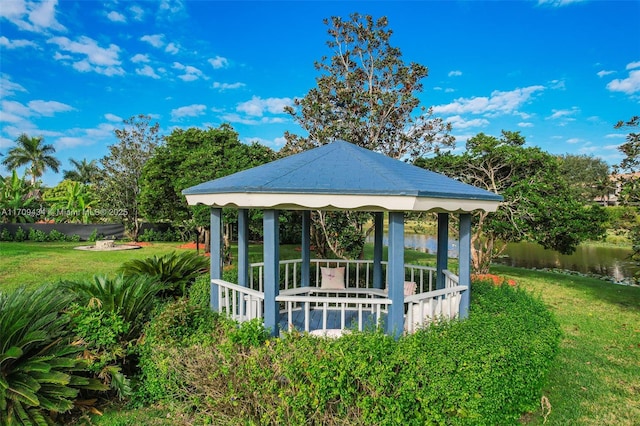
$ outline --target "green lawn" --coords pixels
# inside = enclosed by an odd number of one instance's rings
[[[560,323],[563,334],[560,354],[550,374],[550,379],[544,393],[552,407],[546,425],[602,425],[631,426],[640,424],[640,288],[617,285],[594,279],[495,266],[493,272],[515,279],[520,285],[538,295],[555,314]],[[543,424],[543,418],[540,411],[526,423]]]
[[[500,266],[495,266],[491,272],[515,279],[518,284],[540,296],[556,316],[564,333],[560,354],[550,374],[549,383],[544,392],[552,411],[547,417],[546,425],[613,425],[628,426],[640,424],[640,288],[621,286],[594,279]],[[79,243],[4,243],[0,244],[0,291],[9,291],[21,285],[36,286],[61,279],[77,279],[89,277],[96,273],[113,273],[121,263],[129,259],[164,254],[178,249],[178,243],[156,243],[143,249],[114,252],[85,252],[72,249]],[[107,425],[150,424],[188,424],[174,417],[173,421],[166,418],[163,409],[114,410],[107,408],[103,417],[94,419],[93,424]],[[523,423],[529,425],[542,425],[547,410],[523,416]],[[407,262],[433,263],[433,257],[409,250],[406,255]],[[280,251],[283,258],[300,257],[294,246],[286,246]],[[251,262],[260,259],[261,246],[251,248]]]

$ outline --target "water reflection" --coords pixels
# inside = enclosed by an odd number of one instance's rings
[[[554,268],[594,274],[611,277],[618,281],[629,281],[639,268],[629,260],[631,249],[616,247],[604,247],[588,245],[579,246],[572,255],[564,255],[552,250],[547,250],[534,243],[523,242],[509,244],[501,257],[495,260],[496,263],[518,267],[543,269],[541,268]],[[432,254],[437,252],[437,238],[433,236],[417,234],[405,234],[405,247]],[[448,248],[449,257],[457,259],[458,253],[457,241],[451,241]],[[385,233],[383,240],[384,245],[388,245],[388,237]],[[373,243],[373,235],[366,239],[368,243]]]

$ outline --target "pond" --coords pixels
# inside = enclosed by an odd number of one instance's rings
[[[564,255],[552,250],[547,250],[534,243],[522,242],[509,244],[502,256],[494,260],[495,263],[518,267],[542,269],[546,268],[568,270],[588,274],[594,274],[609,277],[617,281],[629,282],[639,268],[628,259],[632,251],[628,248],[614,247],[607,247],[588,245],[580,245],[572,255]],[[435,254],[437,247],[437,238],[432,236],[417,234],[405,234],[405,247],[428,253]],[[449,245],[449,257],[458,258],[457,242],[453,241]],[[389,242],[385,233],[384,244]],[[371,235],[367,242],[373,242]]]

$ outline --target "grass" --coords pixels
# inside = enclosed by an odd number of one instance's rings
[[[640,424],[640,288],[617,285],[594,279],[499,266],[495,266],[492,272],[514,279],[523,287],[538,295],[553,312],[561,325],[563,336],[560,353],[550,374],[550,379],[544,393],[551,405],[551,413],[547,416],[547,425],[603,425],[630,426]],[[544,424],[543,409],[526,419],[525,423],[533,425]]]
[[[524,416],[522,422],[527,425],[605,425],[628,426],[640,424],[640,288],[617,285],[595,279],[494,265],[491,272],[516,280],[519,285],[538,295],[555,314],[564,333],[560,354],[551,372],[544,394],[551,406],[551,414],[543,410]],[[113,273],[125,260],[165,254],[178,249],[178,243],[155,243],[144,249],[113,252],[86,252],[73,249],[78,243],[24,243],[0,243],[0,291],[9,291],[21,285],[34,286],[61,279],[80,279],[98,273]],[[121,426],[133,424],[188,424],[188,419],[167,418],[167,411],[157,407],[134,409],[119,408],[105,408],[105,416],[91,420],[94,425]],[[433,264],[433,256],[413,251],[406,251],[406,261],[411,263]],[[282,258],[300,257],[294,246],[286,246],[281,249]],[[258,261],[261,256],[262,246],[251,246],[250,261]],[[367,256],[372,256],[368,247]]]

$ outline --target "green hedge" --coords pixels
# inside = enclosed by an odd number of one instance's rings
[[[140,385],[157,391],[148,398],[178,403],[179,407],[190,409],[199,422],[217,424],[408,424],[477,425],[516,424],[522,413],[536,409],[547,373],[558,350],[560,334],[558,325],[541,301],[522,290],[508,286],[496,287],[488,283],[474,283],[471,311],[468,320],[438,324],[395,340],[378,331],[356,332],[336,340],[316,338],[303,333],[285,334],[283,338],[266,340],[264,330],[254,323],[236,325],[219,317],[203,326],[202,318],[209,315],[199,307],[179,304],[170,306],[150,326],[141,362],[147,382]]]

